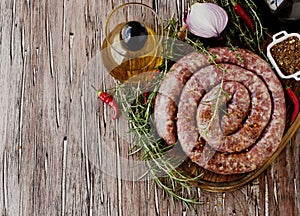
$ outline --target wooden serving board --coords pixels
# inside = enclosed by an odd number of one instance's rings
[[[287,94],[285,87],[290,86],[300,99],[300,82],[293,79],[283,79],[279,78],[285,91],[286,107],[286,120],[287,118],[284,134],[281,142],[278,148],[275,152],[260,168],[248,173],[241,174],[227,175],[223,175],[217,174],[201,168],[197,165],[191,161],[187,161],[179,167],[188,175],[191,175],[192,178],[200,173],[204,173],[199,181],[194,181],[190,182],[197,187],[213,192],[219,192],[230,191],[238,189],[256,178],[267,169],[274,160],[275,160],[285,147],[286,145],[296,132],[300,125],[300,115],[298,115],[295,121],[291,123],[290,119],[294,108],[292,103]],[[266,47],[270,41],[269,40],[265,42]]]

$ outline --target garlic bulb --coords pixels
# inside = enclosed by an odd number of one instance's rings
[[[228,16],[225,10],[221,7],[215,4],[211,3],[196,3],[191,6],[191,9],[187,16],[186,22],[188,30],[192,33],[196,35],[204,38],[219,37],[220,33],[224,30],[227,24],[228,20]]]

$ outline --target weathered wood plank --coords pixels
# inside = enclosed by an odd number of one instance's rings
[[[105,1],[69,1],[29,0],[25,1],[3,0],[0,4],[0,120],[0,174],[0,215],[152,215],[300,215],[299,188],[300,181],[299,170],[299,156],[300,130],[293,138],[271,167],[262,174],[259,178],[237,191],[222,193],[211,193],[198,189],[194,190],[201,198],[204,204],[189,210],[182,202],[174,201],[150,181],[132,181],[122,180],[114,177],[122,174],[125,170],[120,169],[120,161],[115,160],[113,164],[107,164],[112,161],[106,157],[109,152],[102,146],[105,141],[111,140],[111,148],[117,155],[126,156],[128,148],[125,142],[107,129],[113,122],[102,114],[108,110],[95,102],[95,97],[89,85],[94,84],[104,88],[109,86],[105,76],[99,77],[101,67],[86,72],[87,66],[99,51],[104,37],[104,25],[108,12],[124,1],[117,0]],[[142,2],[154,7],[165,20],[174,15],[182,18],[182,8],[186,7],[188,1],[146,0]],[[112,170],[101,170],[99,162]],[[99,145],[103,152],[95,152]]]

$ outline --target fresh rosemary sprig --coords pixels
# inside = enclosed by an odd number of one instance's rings
[[[121,84],[117,88],[115,96],[128,119],[133,137],[132,142],[136,144],[131,149],[132,153],[139,154],[139,158],[145,162],[149,168],[148,173],[154,179],[155,183],[174,199],[182,200],[186,204],[200,204],[201,202],[198,197],[192,197],[191,194],[192,187],[190,183],[192,181],[200,181],[201,174],[192,177],[184,174],[181,170],[177,169],[180,164],[187,158],[182,152],[179,156],[175,149],[180,147],[176,146],[166,146],[163,140],[156,135],[155,131],[150,130],[154,128],[153,110],[154,100],[158,90],[163,75],[167,71],[162,71],[160,75],[154,81],[151,87],[151,91],[146,104],[143,104],[142,95],[144,89],[140,85],[134,86]],[[169,62],[166,60],[162,68],[169,69],[165,66]],[[187,192],[189,196],[184,196],[183,191]],[[174,149],[174,155],[172,152]]]

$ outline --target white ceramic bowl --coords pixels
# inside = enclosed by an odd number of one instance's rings
[[[296,72],[290,75],[286,75],[282,73],[275,61],[271,53],[271,49],[274,45],[279,43],[290,37],[294,36],[298,38],[300,41],[300,34],[296,33],[287,33],[286,31],[282,31],[273,35],[273,41],[268,45],[267,50],[267,56],[273,66],[280,77],[284,79],[288,79],[293,78],[297,81],[300,81],[300,71],[296,71]],[[300,58],[300,56],[291,56],[291,58]]]

